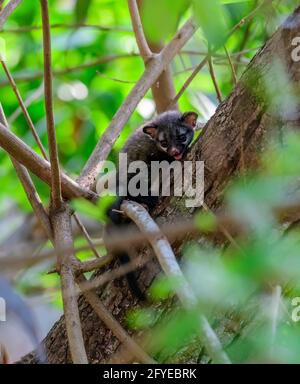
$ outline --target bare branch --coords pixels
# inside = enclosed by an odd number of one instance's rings
[[[128,0],[128,6],[130,13],[132,24],[136,39],[137,44],[141,55],[145,63],[147,63],[147,61],[153,57],[153,53],[149,47],[144,33],[142,24],[137,3],[136,0]]]
[[[224,48],[226,55],[228,59],[229,64],[231,69],[233,81],[234,86],[238,85],[237,84],[237,76],[235,68],[231,58],[231,56],[229,52],[226,47],[225,45]]]
[[[37,100],[43,95],[44,91],[44,84],[42,83],[38,88],[31,93],[25,101],[24,104],[24,105],[27,109],[33,102]],[[19,116],[22,112],[22,111],[21,107],[18,107],[7,119],[9,124],[12,124]]]
[[[113,333],[117,337],[121,343],[123,343],[128,350],[142,363],[148,364],[152,364],[156,362],[135,342],[115,319],[108,311],[94,292],[90,291],[87,291],[83,293],[86,299],[92,307],[99,317],[104,323]],[[87,282],[86,278],[82,274],[77,280],[80,288],[82,284]]]
[[[9,360],[10,361],[8,353],[4,345],[0,343],[0,364],[9,364]]]
[[[118,137],[121,131],[142,98],[157,79],[164,69],[194,33],[196,29],[196,27],[190,19],[175,36],[171,42],[157,55],[149,61],[148,65],[143,75],[134,87],[115,115],[111,123],[101,138],[85,166],[79,178],[79,184],[88,187],[94,184],[97,175],[101,167],[101,161],[105,160]]]
[[[94,271],[101,268],[110,263],[113,259],[112,255],[107,255],[109,256],[104,256],[100,258],[89,260],[82,262],[78,263],[77,270],[77,271],[82,273]],[[87,246],[86,249],[89,249]]]
[[[101,57],[95,60],[89,61],[83,64],[76,66],[53,71],[53,76],[56,77],[71,74],[88,68],[95,67],[99,65],[111,62],[117,60],[127,58],[134,58],[139,55],[135,53],[131,53],[129,54],[123,54],[109,55]],[[14,75],[14,78],[17,83],[26,82],[43,78],[44,75],[43,72],[38,72],[33,74],[25,75]],[[9,85],[9,82],[4,80],[0,82],[0,88]]]
[[[130,219],[134,222],[149,241],[163,270],[168,277],[174,278],[179,281],[175,289],[178,296],[184,308],[189,309],[193,308],[197,302],[196,296],[194,294],[185,278],[178,264],[172,249],[167,239],[162,233],[157,225],[151,217],[145,208],[134,202],[128,201],[124,201],[121,208]],[[213,361],[217,363],[227,364],[231,362],[222,348],[222,346],[217,336],[209,324],[207,320],[203,315],[199,315],[199,322],[200,332],[205,347]]]
[[[81,285],[81,291],[83,292],[95,289],[100,287],[109,282],[119,278],[137,269],[142,267],[150,261],[151,257],[138,257],[114,270],[106,272],[99,276],[87,281]],[[81,269],[81,266],[78,267]]]
[[[0,123],[0,146],[18,161],[42,180],[49,185],[51,185],[51,168],[50,163],[41,157],[14,134],[6,129],[4,125]],[[98,199],[98,195],[91,191],[80,186],[73,180],[62,172],[61,176],[62,180],[62,191],[65,198],[83,197],[94,202]]]
[[[1,60],[1,63],[9,81],[14,92],[18,100],[22,111],[34,137],[39,147],[44,158],[47,160],[47,155],[42,143],[40,140],[30,116],[25,105],[23,101],[20,93],[12,76],[5,62],[6,61]]]
[[[61,180],[60,170],[59,165],[58,152],[56,138],[54,118],[53,108],[52,87],[52,79],[51,56],[51,42],[49,18],[48,0],[40,0],[42,16],[43,34],[44,67],[44,79],[45,99],[45,103],[49,149],[51,168],[51,197],[54,208],[59,209],[62,203]]]
[[[88,360],[86,355],[83,338],[80,319],[76,293],[76,289],[73,272],[73,261],[75,260],[74,251],[70,250],[73,248],[73,243],[71,223],[71,213],[66,205],[62,205],[62,209],[53,213],[51,218],[54,234],[55,248],[57,253],[58,263],[58,267],[61,277],[61,286],[64,308],[65,321],[71,355],[73,363],[78,364],[87,364]]]
[[[22,1],[23,0],[11,0],[6,6],[0,13],[0,29],[2,29],[7,19],[14,11],[17,7]]]
[[[277,330],[280,314],[280,309],[282,290],[281,286],[277,285],[278,286],[274,287],[270,298],[271,299],[270,308],[270,321],[271,333],[270,358],[274,357],[274,345],[276,337]]]

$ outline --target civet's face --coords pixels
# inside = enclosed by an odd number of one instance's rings
[[[165,152],[176,160],[181,160],[183,156],[186,152],[193,138],[195,129],[197,122],[197,114],[193,112],[189,112],[182,114],[176,111],[171,111],[158,116],[158,117],[151,122],[146,124],[143,128],[144,133],[148,134],[156,143],[159,150]]]

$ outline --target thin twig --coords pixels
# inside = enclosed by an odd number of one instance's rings
[[[150,87],[152,86],[164,69],[181,49],[194,33],[196,28],[192,20],[189,20],[181,29],[167,46],[149,62],[147,67],[143,75],[133,88],[115,115],[111,123],[106,130],[99,141],[80,175],[78,182],[86,187],[92,186],[101,167],[101,162],[106,159],[121,131],[140,101],[144,96]]]
[[[244,25],[252,20],[260,9],[266,4],[268,3],[272,3],[272,0],[263,0],[258,6],[245,17],[243,18],[229,31],[228,36],[229,37],[234,33],[240,28]]]
[[[218,100],[221,104],[222,100],[222,96],[220,88],[215,74],[213,63],[211,57],[211,55],[209,55],[208,58],[209,71],[214,85]]]
[[[162,233],[157,225],[144,207],[134,202],[124,201],[121,207],[125,213],[138,227],[141,231],[148,239],[152,247],[163,270],[168,277],[174,278],[179,281],[175,289],[178,297],[180,300],[182,305],[188,310],[195,307],[197,299],[185,278],[178,264],[172,249],[167,239]],[[210,356],[215,363],[229,364],[230,360],[226,353],[224,352],[221,344],[217,336],[209,324],[205,316],[199,314],[199,324],[200,332],[204,345]]]
[[[82,283],[81,290],[82,292],[92,290],[104,285],[116,279],[118,279],[137,269],[142,267],[150,261],[151,257],[144,256],[142,257],[140,256],[125,264],[114,270],[105,272],[101,275],[90,280],[83,284]],[[81,267],[79,265],[79,270]]]
[[[142,24],[138,7],[136,0],[128,0],[128,7],[130,12],[131,20],[136,39],[137,44],[141,55],[145,63],[147,63],[147,61],[153,57],[153,53],[149,47],[147,40],[144,33]]]
[[[194,70],[193,72],[185,82],[183,86],[182,86],[180,90],[172,101],[170,105],[170,107],[177,103],[180,98],[189,86],[200,71],[206,64],[207,62],[207,57],[205,57]]]
[[[42,16],[43,34],[44,69],[45,104],[48,136],[51,168],[51,197],[54,209],[60,209],[62,202],[61,179],[57,145],[55,128],[53,107],[52,84],[51,50],[51,42],[49,18],[48,0],[40,0]]]
[[[36,215],[47,235],[49,239],[53,238],[52,231],[48,215],[44,207],[35,187],[27,169],[22,165],[13,157],[11,157],[11,160],[20,180],[21,183],[24,189],[28,199]],[[1,103],[0,104],[0,122],[8,130],[9,128]]]
[[[38,146],[39,147],[44,158],[47,160],[47,155],[42,143],[35,128],[31,118],[25,105],[22,98],[20,93],[12,76],[5,62],[6,61],[1,60],[1,63],[13,90],[15,94],[20,105],[20,107],[24,115],[30,129]]]
[[[271,332],[270,353],[270,358],[274,357],[274,346],[276,338],[276,335],[278,323],[280,312],[280,307],[282,291],[282,287],[277,285],[273,290],[271,297],[270,319],[271,321]]]

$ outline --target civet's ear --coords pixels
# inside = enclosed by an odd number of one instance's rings
[[[194,112],[187,112],[183,114],[181,119],[185,124],[189,125],[194,128],[198,125],[197,124],[198,114]]]
[[[157,127],[154,123],[150,122],[143,126],[143,132],[148,135],[153,139],[155,139],[157,135]]]

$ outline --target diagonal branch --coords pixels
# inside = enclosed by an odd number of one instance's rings
[[[58,152],[56,138],[54,118],[53,108],[52,85],[51,51],[51,42],[50,29],[48,5],[48,0],[40,0],[41,4],[42,17],[43,33],[44,70],[44,79],[45,99],[45,103],[49,149],[51,168],[51,199],[55,209],[59,209],[62,203],[61,180],[60,170],[59,165]]]
[[[113,333],[124,346],[137,358],[138,358],[141,363],[152,364],[156,362],[134,341],[123,328],[119,323],[109,312],[102,303],[96,293],[92,291],[86,291],[83,293],[85,298],[99,317],[103,322]],[[77,280],[80,288],[84,286],[87,282],[86,278],[82,275],[77,278]]]
[[[49,219],[48,215],[37,192],[32,180],[27,169],[22,165],[14,158],[11,156],[11,160],[20,180],[23,187],[30,203],[36,215],[47,235],[52,240],[52,230]],[[0,104],[0,122],[8,130],[9,128],[1,103]]]
[[[166,237],[163,235],[158,226],[154,221],[145,208],[134,202],[126,201],[122,204],[121,208],[128,217],[134,222],[149,241],[163,270],[168,277],[175,278],[178,282],[176,289],[176,293],[184,308],[189,309],[193,308],[197,302],[196,296],[194,294],[184,276],[178,264],[172,249]],[[208,352],[215,363],[227,364],[231,362],[225,352],[223,351],[222,346],[217,336],[206,319],[203,315],[199,315],[199,325],[201,337],[203,338],[203,342]]]
[[[25,166],[28,170],[32,172],[43,181],[49,185],[51,185],[51,168],[50,163],[41,157],[26,144],[13,133],[7,130],[5,126],[0,121],[0,145],[8,154],[12,156],[19,162]],[[91,191],[80,186],[73,180],[62,172],[61,175],[62,187],[62,191],[65,198],[83,197],[92,201],[97,201],[98,195]]]
[[[85,63],[72,67],[67,67],[62,69],[54,70],[52,75],[55,77],[72,74],[85,69],[98,66],[104,64],[121,59],[130,58],[136,58],[138,54],[134,53],[130,53],[128,54],[118,54],[103,56],[94,60],[88,61]],[[38,71],[38,72],[26,75],[22,74],[18,75],[19,74],[14,74],[14,78],[17,83],[26,82],[43,78],[44,75],[42,71]],[[7,86],[9,82],[5,80],[0,81],[0,88]]]
[[[30,94],[26,100],[24,101],[24,105],[26,109],[34,102],[40,98],[42,97],[44,90],[44,86],[43,81],[40,86]],[[22,112],[22,111],[21,107],[18,107],[8,118],[9,125],[10,124],[12,124],[19,116]]]
[[[148,90],[154,83],[165,68],[184,45],[189,40],[196,30],[196,27],[191,19],[178,31],[178,32],[172,40],[160,53],[150,60],[146,69],[142,77],[132,89],[128,96],[121,106],[95,148],[84,168],[79,178],[79,184],[88,188],[93,185],[101,167],[101,161],[105,160],[110,152],[112,147],[120,134],[124,126],[127,122],[137,106]]]
[[[47,155],[42,143],[37,133],[33,123],[21,96],[21,95],[11,74],[4,60],[2,59],[1,58],[1,63],[13,90],[17,98],[20,105],[20,107],[30,128],[33,135],[39,147],[44,158],[47,160]]]

